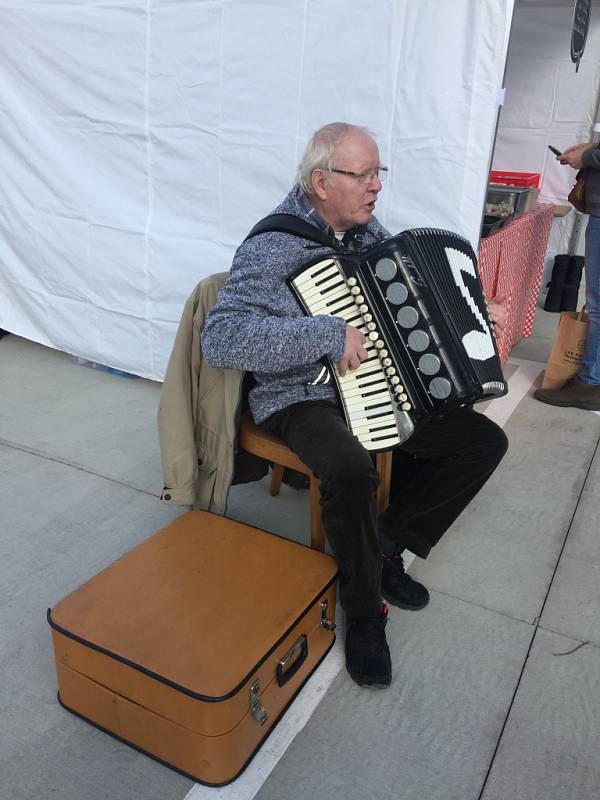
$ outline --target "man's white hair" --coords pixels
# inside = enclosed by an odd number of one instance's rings
[[[328,171],[332,168],[335,148],[346,135],[354,131],[360,131],[373,139],[371,132],[363,127],[343,122],[334,122],[326,125],[315,132],[308,143],[301,162],[298,168],[297,181],[304,192],[309,195],[314,193],[311,179],[313,171],[317,169]]]

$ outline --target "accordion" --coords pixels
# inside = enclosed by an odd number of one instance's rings
[[[288,280],[291,289],[307,314],[313,316],[326,314],[341,318],[364,333],[369,357],[358,368],[341,377],[335,364],[328,364],[335,379],[349,429],[369,451],[388,450],[405,442],[419,426],[456,408],[505,395],[507,390],[478,274],[475,254],[469,242],[457,234],[437,229],[411,229],[357,253],[338,253],[312,261],[290,276]]]

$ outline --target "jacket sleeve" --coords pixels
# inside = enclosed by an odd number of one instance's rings
[[[582,163],[584,167],[589,167],[593,169],[600,170],[600,149],[595,147],[587,150],[583,152],[582,159]]]
[[[282,373],[296,367],[311,364],[326,355],[336,361],[342,356],[345,343],[345,322],[341,319],[324,315],[313,317],[303,315],[300,309],[295,313],[295,303],[283,277],[287,271],[281,263],[281,251],[269,252],[255,244],[259,237],[241,247],[233,262],[229,280],[220,294],[218,302],[209,312],[202,336],[202,351],[205,359],[213,367],[232,368],[251,372]]]

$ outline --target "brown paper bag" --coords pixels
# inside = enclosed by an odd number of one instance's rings
[[[587,312],[583,309],[578,312],[565,311],[561,313],[557,332],[547,364],[542,385],[542,388],[559,388],[571,377],[575,375],[580,371],[584,353],[589,323]]]

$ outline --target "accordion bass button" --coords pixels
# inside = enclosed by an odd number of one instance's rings
[[[348,286],[353,287],[357,285],[357,279],[354,277],[350,277],[349,279],[348,277],[347,284]]]
[[[359,310],[362,315],[367,314],[368,311],[369,313],[369,309],[367,305],[363,304],[361,305],[360,305],[358,310]]]
[[[440,377],[436,377],[429,383],[429,391],[434,398],[442,400],[448,397],[452,390],[452,385],[448,379]]]
[[[400,385],[400,379],[397,375],[390,378],[390,382],[395,388],[395,392],[401,391],[403,387],[398,386]]]
[[[378,340],[374,342],[376,348],[380,350],[383,348],[385,343],[381,340]]]
[[[356,279],[351,279],[348,280],[348,285],[352,286],[351,290],[351,294],[355,296],[360,294],[360,289],[361,288],[356,285]],[[353,280],[354,284],[349,283]]]
[[[358,294],[354,296],[355,303],[360,306],[360,305],[364,304],[364,298],[362,295]]]
[[[397,322],[401,327],[409,329],[414,327],[419,322],[419,315],[417,310],[412,306],[405,306],[399,310],[396,316]]]
[[[370,330],[369,334],[368,335],[368,339],[374,342],[376,342],[377,341],[379,337],[379,333],[375,330]]]
[[[391,366],[386,369],[386,373],[388,376],[392,376],[396,374],[396,370],[395,367]]]
[[[435,375],[441,369],[441,360],[437,355],[430,353],[424,355],[419,359],[418,366],[421,371],[422,372],[427,375]]]
[[[429,336],[424,330],[415,330],[410,333],[407,340],[409,348],[417,352],[421,352],[429,347],[430,340]]]
[[[381,349],[379,354],[382,359],[384,359],[388,357],[388,351],[385,349]]]
[[[403,402],[401,408],[402,406],[402,410],[406,411],[410,411],[412,407],[412,405],[408,402]]]
[[[394,282],[387,287],[386,294],[386,299],[394,305],[401,305],[406,301],[409,295],[408,290],[405,285],[399,282]]]
[[[375,272],[378,278],[383,281],[390,281],[396,276],[397,270],[396,264],[390,257],[384,257],[377,262],[375,268]]]
[[[385,367],[389,367],[393,364],[391,359],[384,356],[382,352],[380,352],[380,356],[382,360],[382,365]]]
[[[408,400],[408,396],[404,393],[400,393],[398,396],[398,400],[401,402],[405,402]]]

